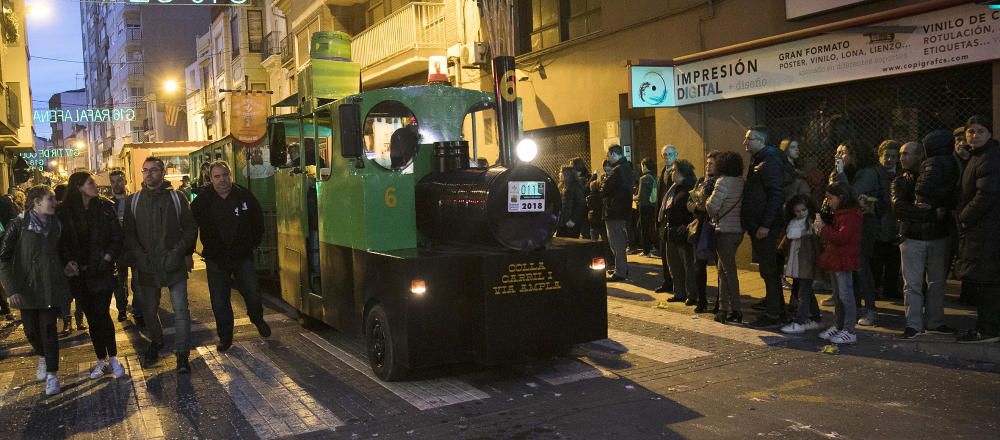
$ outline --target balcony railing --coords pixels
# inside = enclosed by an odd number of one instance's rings
[[[291,44],[290,35],[285,35],[280,41],[280,47],[282,48],[281,55],[281,61],[283,65],[294,59],[294,55]]]
[[[138,41],[142,39],[142,35],[141,28],[128,28],[125,32],[125,36],[127,40],[134,41]]]
[[[271,32],[266,35],[263,41],[261,55],[262,60],[269,58],[270,56],[281,55],[287,51],[287,41],[284,37],[283,33],[279,32]]]
[[[352,59],[364,68],[399,55],[409,50],[428,49],[447,49],[447,35],[445,27],[445,5],[440,3],[414,2],[401,9],[396,11],[354,37],[352,44]]]

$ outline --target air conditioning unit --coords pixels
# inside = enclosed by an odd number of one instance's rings
[[[489,49],[485,42],[474,42],[463,46],[463,63],[470,65],[484,65],[489,63]]]

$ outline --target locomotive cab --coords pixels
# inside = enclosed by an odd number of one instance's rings
[[[546,172],[527,164],[508,169],[470,167],[462,126],[467,114],[492,107],[490,94],[440,84],[368,91],[325,104],[306,115],[271,118],[272,132],[283,132],[284,139],[273,138],[270,145],[291,145],[305,161],[275,171],[281,297],[298,309],[305,321],[317,321],[365,338],[368,360],[377,376],[388,381],[401,378],[412,368],[471,360],[490,364],[533,353],[548,353],[579,343],[607,337],[606,288],[602,269],[593,264],[603,256],[596,241],[552,239],[560,199],[554,182]]]

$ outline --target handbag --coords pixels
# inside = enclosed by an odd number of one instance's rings
[[[699,234],[701,230],[702,223],[701,218],[695,217],[687,226],[687,241],[692,244],[696,244],[699,238]]]

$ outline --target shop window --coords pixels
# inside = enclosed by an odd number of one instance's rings
[[[412,173],[412,164],[419,141],[418,122],[413,112],[403,104],[397,101],[385,101],[376,104],[366,117],[364,129],[365,154],[368,159],[386,170],[399,171],[406,173]]]

